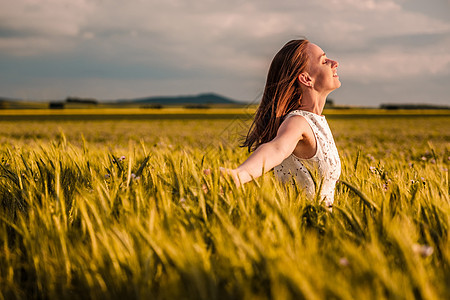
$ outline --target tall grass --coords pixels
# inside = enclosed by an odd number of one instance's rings
[[[107,130],[108,123],[92,123],[88,126],[59,123],[59,130],[44,132],[37,138],[9,137],[6,131],[1,134],[6,141],[0,148],[0,297],[6,299],[48,298],[52,299],[107,298],[170,299],[442,299],[450,298],[450,241],[449,237],[450,209],[448,178],[449,159],[448,134],[437,121],[427,123],[427,128],[415,130],[408,127],[408,120],[393,122],[394,131],[382,132],[388,126],[381,121],[358,124],[346,120],[331,122],[340,151],[343,169],[332,213],[316,201],[308,201],[301,190],[280,184],[271,173],[237,189],[228,178],[219,176],[218,166],[235,166],[246,158],[245,150],[237,148],[237,142],[229,139],[223,140],[218,136],[229,122],[199,130],[211,121],[169,122],[159,129],[167,138],[136,139],[128,135],[145,136],[143,131],[158,123],[130,123],[135,130],[120,137],[117,130]],[[109,141],[97,140],[99,127],[109,133]],[[22,123],[21,132],[30,132],[28,124]]]

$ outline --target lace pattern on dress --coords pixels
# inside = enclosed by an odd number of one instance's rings
[[[274,168],[275,174],[282,182],[286,182],[293,181],[303,189],[311,200],[315,196],[316,188],[312,176],[318,179],[321,184],[321,190],[320,195],[326,206],[331,207],[334,201],[335,185],[341,173],[341,164],[338,152],[330,129],[325,117],[307,111],[297,110],[289,113],[284,120],[295,115],[299,115],[305,118],[310,126],[315,136],[316,140],[317,150],[315,155],[308,159],[299,158],[293,154],[289,156],[279,165]]]

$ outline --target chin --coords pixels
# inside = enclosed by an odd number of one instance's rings
[[[337,84],[335,89],[339,88],[340,86],[341,88],[341,83],[338,79]]]

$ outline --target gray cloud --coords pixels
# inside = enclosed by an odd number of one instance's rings
[[[422,94],[423,101],[447,103],[450,90],[447,84],[439,85],[435,83],[450,81],[450,20],[441,13],[444,8],[450,8],[447,0],[425,6],[420,0],[409,1],[399,0],[326,0],[318,2],[290,0],[277,3],[268,0],[251,2],[235,0],[227,1],[210,0],[132,1],[91,1],[47,0],[33,3],[23,0],[6,1],[0,14],[0,79],[0,91],[4,96],[35,98],[47,97],[54,98],[83,93],[98,98],[127,98],[151,95],[167,95],[213,91],[242,100],[253,100],[261,93],[270,60],[282,45],[290,39],[306,36],[325,50],[327,54],[340,62],[339,73],[344,86],[332,95],[338,103],[375,104],[385,101],[408,101]],[[427,92],[418,92],[416,87],[407,86],[420,84]]]

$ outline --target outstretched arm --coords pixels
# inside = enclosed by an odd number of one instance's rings
[[[292,116],[283,122],[279,128],[276,137],[271,141],[261,145],[251,154],[245,162],[235,169],[229,169],[225,171],[232,176],[235,183],[238,186],[260,176],[274,167],[278,165],[293,152],[299,141],[303,140],[305,133],[309,128],[309,125],[306,120],[301,116]]]

